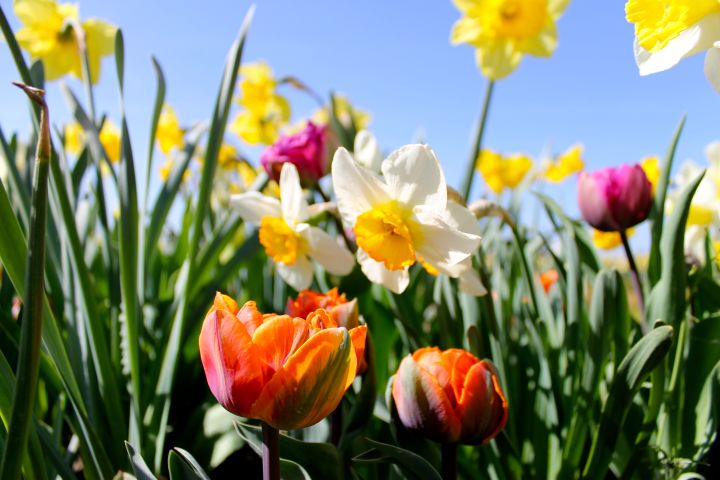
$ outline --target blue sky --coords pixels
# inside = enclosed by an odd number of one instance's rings
[[[371,129],[387,151],[412,141],[419,131],[437,152],[450,183],[458,186],[466,160],[472,126],[478,114],[486,81],[476,67],[471,46],[451,47],[448,33],[460,14],[450,1],[345,1],[315,0],[307,2],[268,0],[259,2],[245,52],[245,61],[265,59],[279,75],[295,75],[319,92],[337,91],[346,93],[354,104],[373,113]],[[701,55],[685,60],[673,70],[648,77],[639,77],[632,53],[633,27],[624,21],[624,0],[596,2],[575,0],[559,22],[559,46],[552,59],[525,58],[517,71],[496,86],[484,145],[505,152],[527,152],[537,156],[546,146],[558,153],[577,141],[585,144],[585,158],[590,169],[637,161],[646,154],[663,153],[683,112],[689,116],[678,159],[691,158],[704,163],[704,145],[720,137],[720,98],[704,79]],[[251,2],[243,1],[125,1],[80,0],[80,16],[102,18],[123,28],[126,44],[126,103],[137,160],[143,162],[155,85],[149,58],[152,53],[159,59],[168,80],[167,101],[176,108],[184,126],[207,118],[211,113],[226,53]],[[18,77],[7,49],[0,44],[0,123],[5,131],[28,132],[29,116],[22,95],[8,83]],[[118,113],[114,64],[106,59],[97,93],[98,108],[113,117]],[[61,123],[69,118],[67,109],[56,85],[49,86],[53,122]],[[285,90],[292,102],[295,121],[311,114],[315,104],[301,94]],[[562,201],[574,205],[574,180],[559,187],[543,187]],[[0,1],[14,28],[19,27],[9,0]],[[66,83],[81,97],[81,85],[69,78]]]

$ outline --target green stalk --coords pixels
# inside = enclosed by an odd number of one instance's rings
[[[0,468],[0,479],[19,479],[33,413],[38,380],[42,331],[44,290],[45,240],[48,197],[47,183],[51,154],[49,121],[47,105],[44,100],[45,92],[19,83],[14,84],[20,88],[42,109],[33,180],[29,242],[23,319],[18,357],[17,380],[13,396],[13,403],[6,441]]]
[[[263,480],[280,480],[279,453],[279,431],[275,428],[263,422],[262,425],[262,460]]]
[[[480,119],[476,127],[473,145],[473,149],[467,163],[465,174],[461,189],[461,193],[466,202],[469,198],[473,181],[475,176],[474,172],[477,159],[482,147],[482,141],[484,133],[491,99],[494,85],[494,80],[489,80],[487,84],[482,107]]]
[[[441,443],[441,460],[442,480],[457,480],[457,443]]]
[[[641,325],[644,334],[648,333],[647,326],[643,320],[645,316],[645,306],[644,295],[639,273],[630,246],[627,235],[626,230],[620,230],[620,235],[622,242],[628,261],[631,273],[632,284],[636,294],[640,313]]]

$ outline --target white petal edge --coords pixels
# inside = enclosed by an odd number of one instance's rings
[[[454,265],[462,261],[476,251],[479,246],[481,240],[480,236],[469,233],[463,232],[453,227],[446,213],[439,214],[430,208],[416,207],[413,212],[419,221],[421,240],[416,247],[417,253],[422,256],[424,260],[431,265],[442,264]]]
[[[475,235],[480,236],[482,231],[476,218],[467,207],[465,207],[453,201],[449,201],[447,205],[448,213],[447,221],[450,225],[463,232]]]
[[[306,256],[299,256],[294,264],[288,265],[281,263],[276,263],[276,268],[278,273],[285,282],[297,291],[301,291],[310,287],[313,279],[313,266]]]
[[[717,93],[720,94],[720,42],[715,42],[714,46],[708,50],[705,59],[704,68],[704,72],[708,80]]]
[[[648,75],[672,68],[684,58],[706,50],[712,47],[714,42],[720,37],[720,13],[715,13],[705,17],[690,27],[683,31],[663,48],[656,52],[649,52],[640,46],[636,37],[634,44],[634,50],[636,62],[639,68],[640,75]]]
[[[390,195],[399,202],[407,206],[426,205],[439,210],[444,210],[447,203],[447,186],[444,175],[437,157],[431,148],[425,145],[417,144],[403,146],[390,154],[382,164],[382,172]]]
[[[345,247],[340,245],[337,240],[324,231],[319,228],[304,224],[298,231],[308,242],[309,249],[308,255],[322,265],[325,270],[331,274],[343,276],[349,274],[352,270],[356,261],[353,256]]]
[[[262,194],[258,192],[247,192],[230,196],[230,206],[236,210],[247,223],[259,224],[263,216],[268,216],[280,218],[282,215],[280,202],[276,199]]]
[[[338,209],[346,226],[353,227],[355,223],[357,216],[379,205],[389,202],[392,198],[387,194],[385,186],[378,176],[363,167],[358,166],[348,151],[341,146],[335,153],[332,165],[332,181],[337,201]]]
[[[459,287],[462,292],[475,296],[480,296],[485,295],[487,291],[480,278],[478,272],[473,269],[471,257],[455,265],[438,265],[438,270],[443,273],[453,278],[459,279]]]
[[[383,263],[376,261],[369,257],[365,251],[358,249],[357,254],[357,259],[363,272],[370,281],[374,283],[383,285],[394,293],[399,294],[403,292],[407,287],[409,283],[409,276],[408,269],[398,270],[388,270]]]
[[[308,205],[301,186],[297,168],[292,163],[285,163],[282,168],[279,185],[281,198],[282,214],[285,221],[289,226],[294,226],[308,219]]]
[[[376,138],[367,130],[362,130],[356,134],[354,145],[354,157],[357,162],[375,173],[380,173],[383,157]]]

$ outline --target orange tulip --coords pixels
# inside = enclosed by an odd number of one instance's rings
[[[262,420],[274,428],[285,430],[307,427],[318,422],[335,410],[354,378],[357,368],[356,356],[348,330],[337,323],[325,309],[318,309],[303,318],[272,314],[262,314],[257,310],[255,302],[248,302],[241,308],[229,297],[218,293],[204,321],[199,339],[201,359],[210,389],[220,404],[230,412],[240,416]]]
[[[349,302],[344,294],[339,294],[337,288],[333,288],[325,294],[308,290],[304,290],[299,293],[296,299],[289,298],[286,308],[286,313],[291,316],[304,318],[312,312],[320,308],[326,309],[339,325],[348,329],[357,357],[357,374],[363,374],[367,367],[364,353],[368,326],[359,324],[359,315],[356,298]]]
[[[485,444],[504,428],[508,413],[508,405],[500,386],[496,369],[490,361],[481,361],[471,354],[461,349],[451,349],[442,351],[436,347],[425,347],[403,359],[393,381],[392,394],[400,420],[405,427],[440,442],[446,443]]]
[[[548,293],[553,285],[556,283],[559,277],[557,270],[551,269],[544,272],[540,275],[540,281],[546,293]]]

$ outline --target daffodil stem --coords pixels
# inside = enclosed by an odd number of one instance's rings
[[[461,190],[461,193],[466,202],[469,198],[475,174],[475,167],[477,159],[482,147],[482,143],[491,99],[494,86],[494,80],[488,80],[481,111],[481,115],[475,131],[473,143],[473,149],[468,160]]]
[[[631,249],[626,232],[625,230],[621,230],[620,233],[621,240],[629,263],[631,278],[632,282],[637,298],[641,321],[641,325],[644,325],[644,296],[639,274]]]
[[[33,178],[30,231],[29,232],[27,266],[25,281],[25,289],[24,308],[18,356],[18,362],[13,400],[4,451],[0,465],[0,478],[13,480],[20,477],[22,463],[30,429],[35,406],[40,360],[43,316],[45,249],[48,190],[47,184],[51,155],[50,133],[48,111],[44,98],[45,92],[25,85],[16,83],[41,109],[41,116]]]
[[[279,433],[277,429],[263,422],[262,427],[262,458],[263,480],[280,480],[279,455]]]
[[[441,443],[441,475],[443,480],[453,480],[457,479],[457,443]]]

